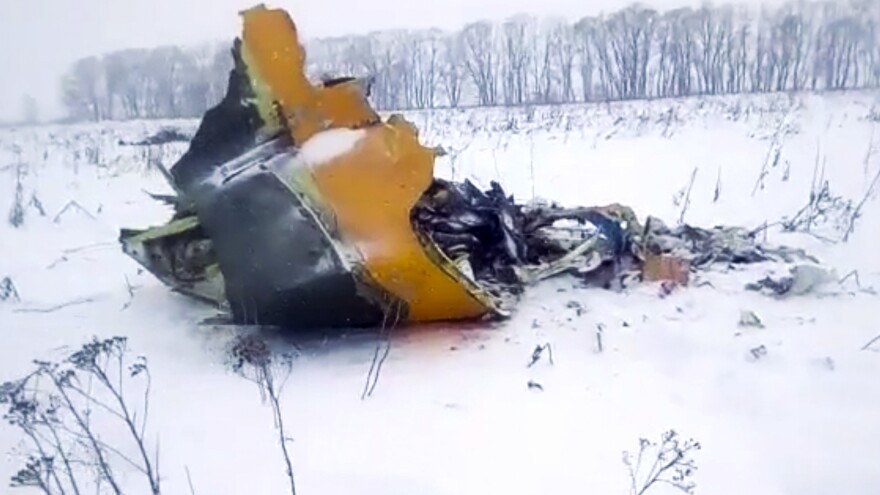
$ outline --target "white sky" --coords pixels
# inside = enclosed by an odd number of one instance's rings
[[[60,116],[61,110],[58,95],[59,79],[68,66],[79,57],[100,54],[123,48],[146,47],[168,44],[188,45],[206,41],[231,40],[240,30],[238,11],[256,4],[260,0],[0,0],[0,121],[21,118],[23,95],[28,93],[39,99],[41,118]],[[517,13],[575,18],[617,8],[632,3],[626,0],[275,0],[266,6],[285,8],[291,13],[301,32],[306,38],[364,32],[388,28],[456,28],[470,21],[481,19],[501,19]],[[700,0],[653,0],[641,2],[663,9]]]

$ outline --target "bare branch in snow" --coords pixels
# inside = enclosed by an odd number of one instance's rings
[[[717,203],[720,198],[721,192],[721,167],[718,168],[718,173],[713,198],[713,203]]]
[[[854,232],[856,221],[860,218],[862,209],[880,183],[880,168],[879,168],[863,197],[854,210],[849,220],[849,224],[843,237],[843,242],[847,242],[849,240],[849,236]]]
[[[871,350],[872,345],[877,342],[880,341],[880,334],[879,334],[865,344],[861,349],[862,350]]]
[[[685,193],[683,202],[682,209],[679,219],[679,224],[684,224],[684,218],[690,206],[690,199],[691,193],[695,180],[698,170],[696,166],[692,173]]]
[[[127,309],[132,304],[134,297],[134,289],[129,280],[127,275],[124,277],[129,298],[123,306],[122,309],[123,311]]]
[[[187,480],[190,492],[190,495],[196,495],[196,493],[192,479],[190,471],[188,465],[187,467],[186,465],[185,470],[187,476]]]
[[[371,396],[378,382],[382,367],[386,359],[390,352],[391,344],[391,332],[401,321],[404,302],[400,301],[396,301],[384,312],[379,334],[379,340],[376,346],[361,398],[363,401],[366,397]],[[389,325],[388,317],[392,310],[395,314]]]
[[[71,306],[85,304],[94,302],[94,298],[81,298],[46,308],[22,308],[14,310],[17,313],[52,313]]]
[[[77,202],[73,200],[71,200],[57,213],[53,219],[53,223],[58,223],[62,215],[67,211],[72,208],[76,209],[87,215],[90,219],[96,220],[95,216],[83,207]]]

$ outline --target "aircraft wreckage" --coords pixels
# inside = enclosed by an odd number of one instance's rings
[[[650,217],[642,226],[630,209],[617,205],[568,209],[546,204],[517,205],[496,182],[483,192],[469,182],[457,183],[433,177],[434,162],[443,150],[421,145],[417,129],[398,114],[383,120],[368,104],[370,79],[342,78],[311,83],[305,73],[305,55],[294,23],[285,11],[259,6],[242,12],[243,32],[231,48],[234,61],[224,99],[205,114],[187,152],[166,173],[178,195],[164,198],[175,206],[175,215],[167,224],[145,230],[124,229],[119,237],[124,251],[172,289],[226,308],[233,323],[275,325],[293,329],[376,326],[387,322],[404,323],[507,317],[526,286],[558,274],[574,274],[585,284],[612,287],[647,279],[686,284],[689,272],[717,261],[733,263],[760,261],[787,254],[758,246],[749,232],[734,228],[699,229],[687,226],[670,229]]]

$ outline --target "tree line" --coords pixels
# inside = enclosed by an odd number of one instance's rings
[[[306,43],[308,70],[314,78],[346,75],[373,76],[372,103],[381,110],[396,110],[467,106],[546,104],[782,91],[833,90],[880,87],[880,1],[857,0],[849,2],[798,2],[760,10],[734,5],[707,6],[661,12],[636,4],[609,14],[583,18],[575,22],[518,15],[501,22],[478,21],[453,32],[437,30],[399,30],[311,40]],[[223,96],[231,61],[228,43],[189,49],[177,47],[122,51],[77,61],[63,79],[63,100],[72,118],[96,120],[109,119],[198,117]]]

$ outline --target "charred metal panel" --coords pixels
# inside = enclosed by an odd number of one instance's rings
[[[381,322],[383,314],[379,305],[366,296],[354,274],[342,261],[332,242],[297,196],[274,172],[265,167],[254,167],[230,178],[212,194],[205,194],[197,207],[200,223],[213,242],[215,252],[225,280],[227,296],[236,324],[267,324],[302,328],[371,326]]]
[[[257,144],[259,131],[265,124],[255,104],[249,102],[254,96],[249,77],[241,56],[241,41],[237,39],[232,50],[235,67],[229,74],[227,91],[222,101],[205,113],[186,153],[172,167],[170,171],[176,187],[185,194],[189,194],[191,187],[209,175],[222,164],[249,150]]]

